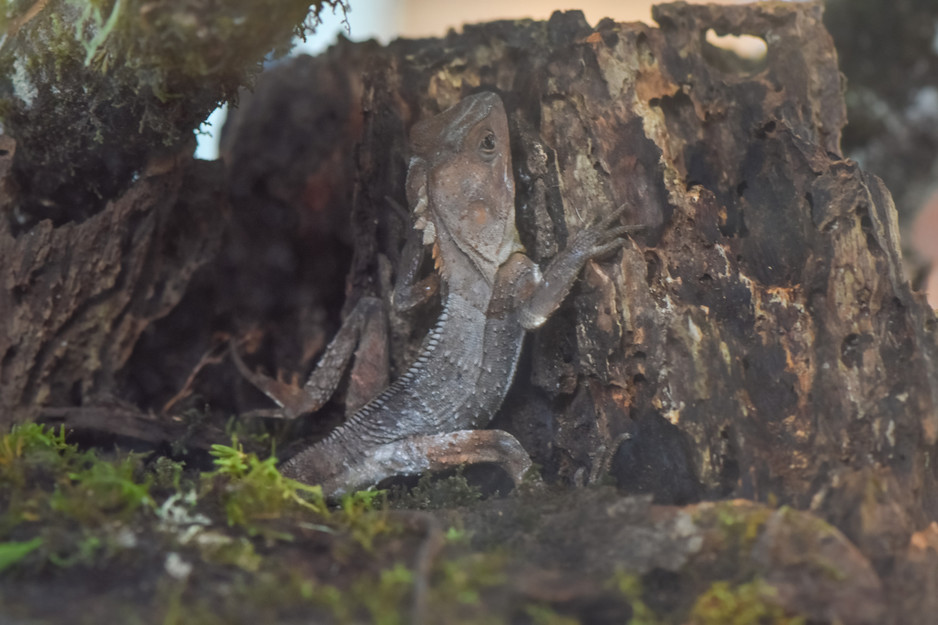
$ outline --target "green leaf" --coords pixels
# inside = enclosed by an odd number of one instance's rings
[[[0,543],[0,574],[4,571],[21,560],[37,548],[42,544],[42,539],[38,537],[28,541],[18,541]]]

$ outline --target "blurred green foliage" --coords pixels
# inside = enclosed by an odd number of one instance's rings
[[[44,217],[59,223],[86,218],[123,191],[139,172],[149,157],[163,150],[175,151],[188,143],[204,118],[221,103],[235,101],[239,88],[249,86],[265,61],[288,52],[294,35],[303,35],[315,28],[320,11],[348,7],[342,0],[257,2],[252,0],[33,0],[0,0],[0,124],[17,142],[14,171],[21,190],[13,226],[25,227]]]

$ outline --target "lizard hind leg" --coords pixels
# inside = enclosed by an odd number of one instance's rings
[[[515,437],[503,430],[461,430],[440,434],[412,436],[375,447],[360,461],[346,467],[341,475],[333,476],[322,485],[326,493],[336,495],[349,491],[373,486],[386,478],[435,472],[456,468],[460,466],[487,463],[494,464],[502,469],[510,476],[516,487],[520,485],[526,473],[532,466],[530,457]]]
[[[348,408],[353,412],[386,387],[388,382],[388,339],[387,322],[384,304],[380,299],[366,296],[359,300],[343,322],[341,327],[322,355],[304,386],[286,383],[250,370],[241,358],[234,344],[230,346],[231,358],[242,376],[276,403],[281,410],[269,412],[264,410],[264,415],[292,419],[316,411],[330,399],[339,385],[353,354],[355,359],[350,378],[347,399]]]
[[[424,446],[423,450],[429,461],[431,471],[439,471],[465,465],[484,463],[493,463],[505,470],[517,487],[523,481],[525,474],[532,466],[532,462],[527,452],[513,435],[503,430],[465,430],[444,434],[419,437],[419,443]]]

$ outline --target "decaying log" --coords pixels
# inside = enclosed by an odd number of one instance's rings
[[[347,300],[369,293],[386,296],[379,271],[400,247],[399,219],[384,198],[403,200],[407,128],[419,118],[442,110],[468,93],[489,88],[502,94],[511,116],[521,238],[532,256],[544,260],[565,244],[569,234],[622,202],[630,206],[629,221],[649,226],[614,259],[590,264],[566,306],[531,340],[526,361],[495,423],[517,434],[550,480],[579,484],[611,475],[625,492],[650,492],[665,504],[732,496],[785,503],[814,511],[841,526],[879,566],[906,544],[911,533],[934,518],[938,501],[930,458],[937,434],[934,316],[903,277],[894,206],[881,182],[842,157],[839,142],[845,116],[837,58],[817,4],[769,4],[748,7],[661,5],[653,14],[660,28],[604,21],[592,30],[577,13],[557,14],[548,22],[500,22],[470,28],[441,40],[398,41],[373,54],[363,87],[363,117],[353,202],[354,254]],[[767,55],[758,67],[733,63],[704,40],[711,27],[719,34],[754,35],[768,42]],[[406,348],[396,349],[397,362],[406,361]],[[397,335],[413,337],[406,323]]]
[[[757,579],[776,590],[767,601],[810,622],[873,625],[889,622],[882,584],[866,557],[839,532],[811,514],[785,507],[774,509],[746,500],[707,502],[679,507],[653,506],[646,495],[616,499],[606,486],[594,489],[575,489],[540,502],[529,496],[524,507],[497,500],[482,503],[466,514],[452,514],[448,517],[478,529],[478,540],[486,545],[504,545],[505,528],[515,528],[511,544],[522,570],[509,583],[531,599],[546,601],[579,615],[583,622],[590,622],[588,605],[596,622],[621,622],[614,617],[598,618],[617,598],[608,587],[589,583],[590,579],[608,579],[622,569],[644,578],[646,602],[656,614],[669,614],[662,622],[695,623],[707,621],[685,618],[696,598],[727,574],[737,579]],[[712,622],[729,622],[747,609],[740,606]],[[750,614],[751,623],[772,622]],[[532,507],[538,523],[530,522]]]
[[[607,469],[625,491],[653,492],[662,503],[731,496],[785,502],[838,520],[873,557],[886,554],[934,515],[937,495],[928,460],[937,435],[934,317],[902,276],[894,208],[882,183],[839,155],[839,137],[845,118],[836,54],[821,21],[821,6],[769,4],[752,7],[676,6],[657,7],[658,28],[605,21],[592,30],[577,13],[557,14],[548,22],[492,23],[437,41],[397,42],[374,54],[364,85],[364,114],[353,209],[356,237],[348,300],[384,289],[377,279],[383,256],[393,261],[400,244],[398,218],[384,198],[403,199],[407,127],[478,89],[500,91],[512,118],[521,236],[532,256],[545,259],[577,229],[622,202],[630,205],[629,221],[649,226],[615,259],[591,264],[567,304],[531,341],[528,360],[496,422],[516,433],[551,480],[576,483],[600,479]],[[758,69],[717,63],[703,36],[711,27],[719,34],[750,34],[768,41],[767,55]],[[883,509],[896,509],[887,522],[839,518],[867,502],[873,488]]]
[[[127,361],[139,337],[152,321],[166,315],[181,298],[194,271],[216,254],[222,235],[225,200],[219,186],[221,169],[217,164],[197,163],[186,157],[184,165],[171,161],[154,163],[124,196],[87,221],[56,227],[46,220],[27,232],[13,236],[8,219],[0,219],[0,282],[4,298],[0,299],[0,318],[6,331],[0,337],[0,426],[36,417],[42,406],[80,405],[116,391],[116,375]],[[16,147],[9,139],[0,174],[7,174]]]

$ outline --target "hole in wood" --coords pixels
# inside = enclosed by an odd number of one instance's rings
[[[767,64],[767,54],[768,48],[765,39],[751,35],[720,35],[712,28],[706,31],[702,48],[703,55],[709,64],[724,72],[746,75],[756,74],[764,69]]]

